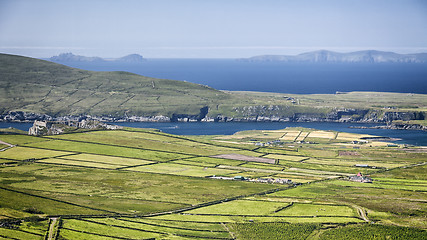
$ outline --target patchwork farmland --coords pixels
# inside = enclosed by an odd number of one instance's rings
[[[273,131],[247,131],[228,136],[176,136],[153,130],[126,128],[112,131],[92,131],[52,136],[36,137],[4,131],[0,133],[1,148],[6,149],[0,152],[0,237],[6,239],[327,239],[345,236],[349,239],[358,239],[357,231],[375,239],[378,235],[399,239],[425,239],[427,226],[427,192],[426,164],[427,154],[422,147],[388,146],[387,142],[372,142],[371,136],[296,128]],[[349,181],[349,177],[359,172],[373,179],[372,184]]]

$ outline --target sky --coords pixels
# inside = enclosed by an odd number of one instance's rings
[[[0,0],[0,52],[42,58],[50,57],[65,52],[71,52],[78,55],[112,58],[134,53],[140,54],[148,58],[237,58],[268,54],[285,54],[292,55],[322,49],[343,52],[372,49],[404,53],[427,52],[427,1],[423,0],[120,0]]]

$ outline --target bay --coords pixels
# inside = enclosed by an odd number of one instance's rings
[[[298,63],[272,62],[245,62],[232,59],[150,59],[140,63],[103,62],[71,62],[61,63],[73,67],[96,71],[125,71],[151,77],[186,81],[210,86],[216,89],[236,91],[252,91],[273,92],[297,94],[332,94],[338,91],[346,92],[351,91],[367,91],[390,92],[417,93],[427,94],[427,69],[426,64],[392,63]]]
[[[377,129],[371,129],[351,128],[354,127],[370,127],[379,125],[377,124],[365,124],[349,123],[303,122],[289,122],[285,123],[273,122],[209,122],[194,122],[190,123],[182,122],[170,122],[166,123],[150,122],[119,122],[114,124],[122,126],[138,128],[152,128],[161,130],[162,132],[179,135],[230,135],[239,131],[250,130],[274,130],[283,129],[287,127],[300,127],[311,128],[321,130],[330,130],[379,136],[402,139],[394,142],[401,144],[409,144],[419,146],[427,146],[427,132],[414,130]],[[12,127],[26,131],[33,125],[30,123],[12,123],[0,122],[0,128],[5,128]]]

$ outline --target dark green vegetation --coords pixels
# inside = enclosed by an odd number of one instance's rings
[[[427,237],[427,233],[422,230],[417,230],[411,229],[404,227],[391,226],[373,225],[352,225],[348,226],[338,228],[326,230],[321,236],[320,234],[320,239],[324,240],[329,239],[344,239],[355,240],[360,239],[362,235],[364,239],[399,239],[403,240],[408,239],[424,239]]]
[[[250,92],[233,92],[219,91],[206,86],[186,82],[151,78],[125,72],[95,72],[76,69],[46,61],[18,56],[0,54],[0,114],[6,114],[10,111],[22,111],[28,113],[47,114],[54,117],[72,115],[77,116],[89,114],[93,116],[125,118],[132,116],[157,116],[162,115],[173,119],[189,116],[195,120],[199,120],[206,116],[212,118],[224,116],[246,120],[255,120],[261,116],[269,119],[298,120],[322,119],[331,120],[380,120],[391,121],[396,117],[403,120],[424,119],[427,111],[427,96],[422,94],[379,93],[371,92],[355,92],[335,95],[327,94],[305,95]],[[398,113],[387,116],[387,112]]]
[[[279,223],[240,223],[230,224],[232,229],[236,232],[236,237],[239,239],[264,239],[269,240],[284,239],[305,240],[318,226],[314,224],[295,224],[283,223],[277,222]]]
[[[346,239],[350,240],[369,239],[399,239],[403,240],[410,239],[424,239],[427,235],[426,231],[412,229],[405,227],[364,224],[356,224],[343,226],[335,225],[329,225],[323,226],[319,224],[293,224],[278,222],[276,223],[239,223],[229,224],[231,228],[235,231],[238,239],[243,239],[247,240],[256,239],[269,239],[273,240],[280,239],[290,239],[295,240],[302,239],[319,239],[323,240],[336,239]]]
[[[364,135],[296,128],[272,131],[248,131],[229,136],[177,136],[150,130],[129,128],[115,131],[92,131],[40,137],[21,135],[15,130],[4,130],[0,136],[0,141],[17,146],[0,152],[0,185],[0,237],[15,239],[52,239],[57,236],[61,239],[305,239],[354,239],[362,234],[369,239],[397,239],[401,236],[411,239],[425,239],[427,224],[426,192],[427,188],[425,148],[387,147],[387,143],[370,141],[355,144],[350,141],[361,141]],[[347,177],[358,172],[371,175],[375,182],[369,184],[349,181]],[[259,177],[266,179],[288,179],[303,185],[261,183]],[[253,181],[220,180],[206,177],[213,175],[225,177],[244,176]],[[369,164],[370,168],[356,167],[355,164]],[[266,141],[281,140],[273,144],[266,144]],[[254,144],[264,142],[263,148]],[[309,139],[312,144],[304,143]]]

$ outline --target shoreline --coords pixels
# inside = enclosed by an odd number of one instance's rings
[[[188,124],[195,123],[319,123],[356,124],[353,126],[348,126],[348,128],[353,129],[381,129],[402,130],[406,130],[427,131],[427,126],[416,124],[401,124],[403,123],[395,124],[390,124],[385,122],[371,121],[339,121],[335,120],[311,121],[282,121],[260,120],[250,120],[242,119],[227,121],[151,121],[119,120],[114,121],[108,120],[104,120],[97,118],[87,118],[84,120],[94,120],[103,123],[115,125],[117,123],[190,123]],[[36,121],[40,121],[40,120],[16,120],[10,121],[0,120],[0,124],[4,123],[5,124],[9,123],[13,124],[17,123],[28,124],[32,124]],[[66,123],[78,121],[79,120],[41,120],[42,121],[51,122],[62,123]],[[366,126],[357,126],[357,124],[382,124],[384,125]]]
[[[385,129],[404,130],[412,130],[427,131],[427,126],[423,126],[418,124],[403,124],[399,123],[401,124],[388,124],[384,126],[374,126],[370,127],[362,126],[351,126],[348,128],[361,129]]]
[[[407,124],[403,123],[396,124],[377,121],[351,121],[329,120],[316,120],[312,121],[302,120],[298,121],[281,120],[277,121],[271,120],[259,120],[237,119],[233,119],[226,121],[194,121],[190,120],[184,121],[158,120],[160,121],[150,120],[145,121],[127,120],[121,119],[117,120],[98,118],[84,118],[91,120],[96,120],[101,122],[114,124],[115,123],[228,123],[256,123],[254,122],[263,123],[340,123],[363,124],[383,124],[385,125],[367,126],[349,126],[349,128],[358,129],[383,129],[406,130],[412,130],[427,131],[427,127],[419,124]],[[61,122],[67,122],[80,121],[76,119],[60,120],[44,120],[32,119],[30,120],[0,120],[0,123],[34,123],[34,121]]]

